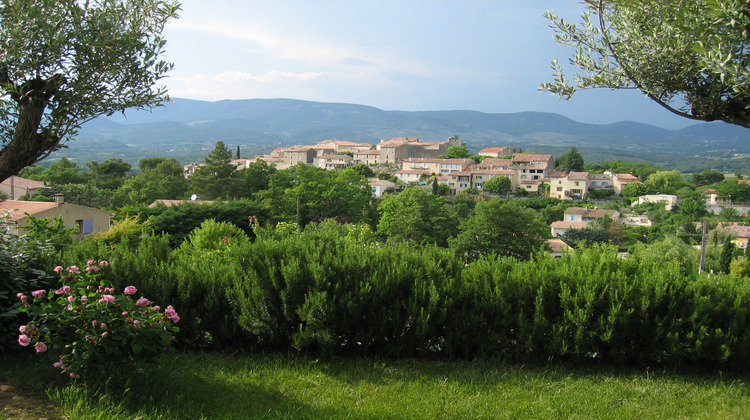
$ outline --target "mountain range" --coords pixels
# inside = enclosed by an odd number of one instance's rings
[[[603,125],[580,123],[555,113],[527,112],[495,114],[472,111],[387,111],[363,105],[315,102],[289,99],[228,100],[213,102],[182,99],[174,99],[165,105],[149,111],[129,111],[125,114],[98,118],[84,125],[75,139],[68,144],[69,148],[57,152],[51,157],[66,156],[83,162],[118,157],[135,164],[140,158],[154,156],[174,157],[183,163],[201,161],[219,139],[232,149],[239,144],[244,157],[271,152],[274,148],[299,144],[313,144],[321,140],[334,139],[372,143],[396,137],[417,137],[425,141],[442,141],[457,134],[473,153],[487,146],[510,146],[540,153],[561,154],[575,145],[589,162],[614,159],[647,161],[667,167],[672,167],[674,162],[703,159],[708,167],[718,166],[715,162],[746,160],[750,170],[750,129],[724,123],[700,123],[678,130],[669,130],[649,125],[627,121]]]

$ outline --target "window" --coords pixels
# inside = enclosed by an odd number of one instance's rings
[[[579,182],[577,181],[575,181],[574,184],[575,186],[579,186]]]
[[[556,187],[556,191],[562,191],[562,187]]]
[[[81,234],[88,234],[93,232],[93,220],[91,219],[86,219],[82,220],[77,220],[76,223],[78,227],[78,233]]]

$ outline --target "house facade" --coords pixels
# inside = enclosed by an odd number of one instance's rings
[[[77,228],[79,235],[83,236],[98,232],[110,230],[110,221],[112,214],[104,210],[66,203],[60,197],[56,197],[57,202],[43,202],[8,200],[0,201],[0,213],[10,212],[9,222],[13,225],[11,230],[17,234],[22,234],[21,227],[27,226],[28,220],[27,213],[37,219],[48,219],[62,217],[63,226],[69,228]]]
[[[41,181],[36,181],[16,176],[11,176],[11,177],[1,182],[0,183],[0,191],[12,200],[14,200],[25,195],[31,195],[36,194],[39,190],[45,186],[45,183]]]

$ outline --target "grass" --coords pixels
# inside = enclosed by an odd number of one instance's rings
[[[538,418],[665,418],[730,419],[750,417],[750,392],[747,376],[702,371],[686,373],[670,370],[659,371],[592,367],[510,365],[501,362],[483,361],[462,362],[398,361],[367,359],[322,361],[298,356],[233,355],[216,353],[178,353],[165,359],[160,369],[144,374],[123,392],[98,392],[81,385],[69,385],[55,372],[33,361],[5,356],[0,364],[0,380],[25,389],[32,389],[51,400],[61,417],[73,419],[327,419],[331,419]]]

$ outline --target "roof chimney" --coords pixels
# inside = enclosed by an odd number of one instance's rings
[[[55,204],[63,204],[64,202],[64,195],[59,193],[54,195],[54,200]]]

